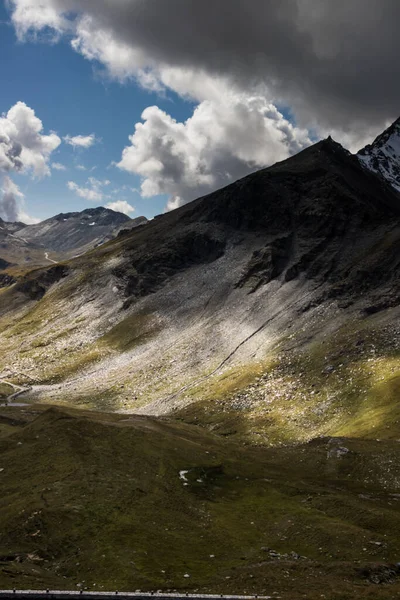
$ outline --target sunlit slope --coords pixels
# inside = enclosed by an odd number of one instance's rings
[[[282,163],[253,174],[225,188],[163,216],[79,258],[31,273],[0,294],[0,358],[3,372],[17,383],[33,385],[25,400],[118,411],[139,411],[149,414],[170,414],[208,426],[230,435],[248,436],[263,443],[304,440],[320,434],[373,435],[378,424],[382,435],[396,438],[396,373],[398,369],[398,308],[400,296],[400,196],[380,178],[362,168],[358,160],[329,139]]]

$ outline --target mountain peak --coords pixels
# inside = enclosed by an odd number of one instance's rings
[[[144,218],[132,220],[128,215],[103,207],[92,207],[79,212],[60,213],[37,224],[27,226],[16,234],[23,240],[34,244],[67,257],[71,254],[82,253],[116,237],[121,229],[132,228],[142,222]]]
[[[366,146],[358,152],[358,158],[365,167],[374,172],[379,174],[389,182],[395,190],[400,192],[400,117],[395,121],[382,133],[375,139],[373,143]]]

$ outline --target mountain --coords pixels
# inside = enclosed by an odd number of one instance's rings
[[[27,225],[23,223],[11,223],[0,220],[0,288],[13,283],[30,269],[67,259],[73,256],[82,254],[107,241],[140,225],[147,223],[147,219],[143,217],[132,219],[125,215],[102,207],[81,211],[80,212],[61,214],[34,225]]]
[[[291,394],[293,418],[314,384],[320,392],[307,404],[303,416],[291,424],[292,439],[307,439],[315,433],[336,430],[339,414],[346,426],[345,395],[353,392],[344,384],[333,402],[325,369],[332,366],[337,377],[346,366],[350,380],[357,380],[355,369],[364,354],[369,323],[374,324],[369,335],[375,337],[381,319],[383,328],[397,313],[400,297],[400,196],[388,183],[362,167],[359,160],[329,138],[281,163],[252,174],[239,181],[158,218],[79,258],[28,274],[2,296],[3,323],[23,312],[14,333],[11,327],[2,346],[4,366],[29,373],[39,385],[30,392],[31,399],[156,414],[183,411],[183,417],[191,421],[201,414],[209,420],[215,398],[230,398],[220,418],[222,428],[232,415],[239,423],[232,429],[242,436],[259,407],[268,381],[256,384],[248,400],[240,400],[242,391],[278,361],[276,376],[290,364],[297,364],[303,380]],[[280,438],[281,432],[269,426],[270,418],[256,425],[262,437]],[[379,338],[383,353],[388,353],[393,341],[382,331]],[[245,409],[230,414],[231,392]],[[310,429],[309,422],[320,405],[328,408]],[[348,343],[350,347],[345,364],[339,352]],[[313,370],[307,363],[318,349]],[[288,354],[291,358],[279,363],[278,357]],[[22,340],[25,353],[19,353]]]
[[[82,253],[115,237],[121,229],[134,227],[147,221],[144,216],[131,220],[128,216],[103,207],[98,207],[80,212],[68,213],[63,213],[34,225],[29,225],[16,232],[16,236],[25,241],[42,247],[63,256],[67,254]]]
[[[24,223],[20,222],[7,222],[0,218],[0,230],[4,232],[7,232],[11,234],[15,234],[18,231],[28,226]]]
[[[375,139],[373,143],[359,151],[358,156],[363,165],[374,172],[379,174],[383,177],[398,191],[400,191],[400,117],[394,123]]]
[[[38,266],[49,263],[44,258],[43,250],[35,246],[18,237],[17,233],[27,226],[22,223],[12,223],[4,221],[0,218],[0,288],[5,285],[9,285],[16,281],[15,276],[19,275],[21,271],[24,272]]]
[[[83,255],[23,274],[15,284],[0,291],[0,380],[23,393],[15,405],[0,408],[0,461],[3,503],[1,512],[0,577],[3,586],[47,587],[161,590],[263,594],[284,598],[391,598],[400,592],[397,531],[398,527],[400,408],[400,193],[387,180],[329,138],[296,155],[122,234]]]

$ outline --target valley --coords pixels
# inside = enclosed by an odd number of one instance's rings
[[[1,408],[1,438],[2,522],[0,580],[3,589],[18,588],[113,590],[122,589],[258,594],[284,598],[319,597],[322,593],[332,598],[392,598],[398,590],[396,564],[400,549],[396,532],[399,518],[398,493],[399,452],[397,443],[325,437],[303,445],[266,449],[234,444],[201,429],[166,418],[157,419],[135,415],[114,415],[43,407]]]
[[[4,588],[124,590],[263,595],[284,598],[392,598],[400,594],[398,524],[400,440],[400,197],[396,187],[328,137],[295,156],[131,229],[79,255],[46,253],[47,264],[22,272],[0,290],[0,476],[2,483],[0,522],[0,585]]]

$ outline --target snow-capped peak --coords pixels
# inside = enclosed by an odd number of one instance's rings
[[[392,125],[376,138],[374,142],[359,151],[357,156],[364,166],[376,173],[378,173],[386,179],[396,190],[400,192],[400,117]]]

